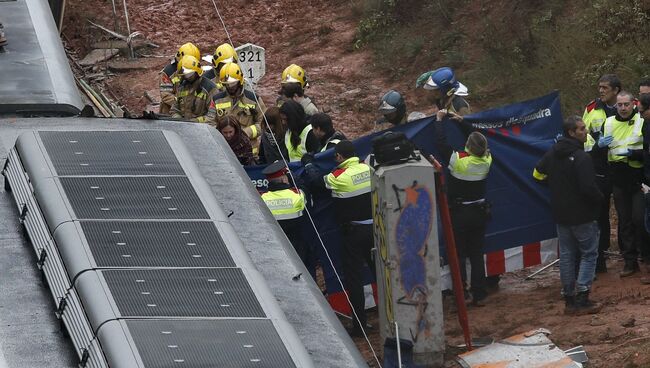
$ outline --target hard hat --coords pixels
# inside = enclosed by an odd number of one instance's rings
[[[242,86],[244,83],[244,77],[241,69],[238,64],[234,63],[227,63],[221,68],[219,75],[219,79],[221,83],[230,84],[235,82],[239,82]]]
[[[431,90],[438,89],[445,95],[450,96],[455,94],[463,96],[468,95],[468,88],[458,81],[457,81],[454,73],[452,69],[448,67],[442,67],[442,68],[422,74],[418,79],[416,83],[416,87],[423,86],[424,89]]]
[[[178,65],[179,69],[179,73],[185,76],[187,76],[192,73],[196,73],[200,76],[203,72],[203,70],[198,59],[191,55],[185,55],[181,60]]]
[[[308,85],[306,74],[303,68],[295,64],[292,64],[283,70],[282,75],[282,84],[287,83],[300,83],[301,87],[304,88]]]
[[[190,43],[186,43],[179,47],[179,48],[176,54],[176,61],[179,62],[183,57],[184,56],[189,55],[193,56],[197,61],[201,58],[200,51],[194,44]]]
[[[215,67],[220,63],[227,63],[232,62],[236,63],[237,61],[236,52],[234,48],[228,43],[223,43],[217,47],[214,53],[213,57],[212,62]]]
[[[400,93],[394,90],[389,90],[382,98],[379,106],[379,110],[382,114],[386,114],[405,109],[405,103],[403,98]]]

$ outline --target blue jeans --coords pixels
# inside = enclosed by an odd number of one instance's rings
[[[559,242],[560,262],[560,277],[562,284],[562,294],[568,296],[575,295],[575,292],[582,292],[590,290],[595,274],[596,263],[598,255],[599,233],[598,223],[595,221],[590,222],[578,225],[557,225],[557,230]],[[576,271],[576,265],[579,259],[579,267]]]

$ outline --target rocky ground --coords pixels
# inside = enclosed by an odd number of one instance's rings
[[[417,75],[398,80],[390,80],[375,67],[370,51],[354,49],[355,31],[358,19],[354,1],[298,0],[268,1],[234,0],[228,2],[217,1],[235,46],[250,42],[266,47],[267,73],[259,84],[259,94],[267,101],[274,101],[283,68],[294,62],[306,68],[312,86],[308,91],[322,110],[331,114],[337,127],[352,138],[372,130],[379,98],[390,88],[396,88],[405,93],[411,107],[425,106],[422,95],[413,88]],[[640,286],[638,275],[622,280],[617,275],[622,266],[621,260],[613,256],[609,261],[610,273],[597,276],[592,297],[606,305],[598,316],[567,317],[563,315],[558,269],[551,269],[532,281],[523,280],[530,270],[504,275],[500,290],[488,297],[486,308],[469,308],[469,319],[473,336],[489,336],[499,339],[537,328],[546,328],[552,332],[551,340],[564,349],[584,344],[592,367],[650,367],[650,286]],[[158,96],[158,73],[169,60],[179,45],[188,41],[196,43],[205,54],[211,53],[217,45],[228,40],[210,0],[187,2],[179,0],[139,0],[128,2],[131,30],[141,32],[146,38],[161,47],[139,51],[145,55],[135,60],[127,60],[123,54],[110,60],[129,67],[107,70],[108,63],[99,63],[78,72],[94,76],[94,85],[112,95],[134,115],[139,115],[145,110],[154,109]],[[118,18],[113,17],[111,3],[104,0],[70,0],[67,6],[63,37],[70,53],[77,59],[83,58],[95,43],[106,39],[106,34],[91,26],[87,19],[115,30],[115,22],[120,33],[126,34],[124,18],[118,8]],[[445,308],[445,328],[449,354],[447,366],[454,366],[453,353],[460,351],[452,347],[464,341],[453,308]],[[363,339],[355,340],[371,366],[375,366],[369,348]],[[380,336],[374,331],[370,341],[381,356]],[[377,315],[374,310],[369,321],[377,326]]]

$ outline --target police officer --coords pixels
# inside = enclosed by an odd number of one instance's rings
[[[610,241],[610,199],[612,192],[612,185],[609,172],[609,167],[607,157],[607,147],[594,144],[600,139],[603,124],[607,118],[616,114],[616,96],[621,91],[622,87],[620,79],[615,74],[606,74],[601,77],[598,82],[598,87],[599,97],[589,103],[585,108],[582,119],[588,131],[587,141],[585,144],[585,151],[590,152],[596,174],[596,181],[599,189],[606,199],[601,203],[600,215],[598,221],[600,231],[597,263],[596,270],[597,273],[603,273],[607,271],[604,252],[609,249]]]
[[[305,209],[305,195],[303,191],[291,185],[287,174],[288,170],[283,161],[277,161],[267,167],[262,171],[269,183],[267,192],[262,193],[261,197],[281,227],[304,264],[309,267],[309,257],[312,253],[303,235],[305,224],[303,213]]]
[[[380,102],[378,110],[383,116],[375,122],[375,131],[382,130],[394,126],[406,123],[407,121],[406,105],[403,96],[398,92],[394,90],[390,90],[384,94]],[[390,127],[382,127],[383,123],[387,123],[386,122],[390,124]]]
[[[198,59],[190,55],[186,55],[181,60],[179,64],[179,75],[181,79],[176,95],[175,102],[171,109],[172,118],[184,119],[204,123],[210,121],[208,116],[209,108],[214,96],[217,92],[216,85],[208,79],[202,76],[203,71]]]
[[[472,113],[469,104],[464,97],[468,95],[468,88],[457,80],[453,70],[448,67],[443,67],[436,70],[424,73],[416,80],[416,88],[422,87],[426,90],[429,90],[428,99],[434,106],[436,111],[442,109],[458,115],[463,116]]]
[[[217,86],[220,92],[224,91],[224,87],[221,83],[219,79],[221,69],[225,64],[233,62],[233,63],[237,63],[237,57],[235,49],[228,43],[223,43],[216,48],[212,59],[213,68],[207,71],[204,76],[214,82]]]
[[[486,137],[478,132],[470,133],[465,145],[465,151],[454,151],[447,141],[444,126],[447,114],[457,120],[461,117],[455,113],[442,109],[436,113],[436,147],[442,156],[443,161],[448,163],[448,167],[450,174],[447,191],[450,204],[450,211],[455,240],[459,257],[462,279],[466,283],[467,277],[465,258],[469,258],[471,269],[471,299],[473,305],[483,306],[482,300],[487,297],[484,259],[483,252],[486,223],[489,217],[489,205],[485,200],[487,178],[492,162],[492,157],[488,149],[488,143]]]
[[[309,87],[307,76],[303,68],[295,64],[292,64],[285,68],[281,76],[281,88],[279,92],[279,96],[277,102],[279,108],[286,100],[293,100],[300,104],[303,108],[307,117],[310,117],[320,111],[318,109],[311,99],[311,98],[305,95],[305,89]]]
[[[160,114],[169,114],[171,107],[175,102],[177,88],[181,81],[181,77],[178,74],[180,60],[186,55],[190,55],[199,60],[200,58],[200,51],[193,43],[186,43],[180,46],[174,58],[160,73],[160,80],[159,85],[161,100],[159,110]]]
[[[602,135],[598,141],[598,145],[602,147],[608,147],[607,159],[611,170],[612,190],[619,223],[620,237],[619,242],[625,263],[624,268],[620,273],[620,277],[626,277],[636,273],[639,269],[637,258],[640,249],[646,264],[650,264],[650,253],[648,249],[648,245],[644,240],[646,235],[643,225],[643,210],[644,204],[641,186],[643,179],[643,119],[638,112],[635,103],[634,96],[626,91],[622,91],[617,95],[616,102],[617,114],[607,118],[602,126]]]
[[[374,244],[373,225],[371,203],[371,175],[369,166],[361,162],[355,151],[354,145],[349,140],[343,140],[334,147],[335,159],[338,164],[335,170],[323,177],[319,175],[318,171],[313,164],[307,160],[303,160],[308,179],[314,190],[325,188],[330,191],[334,201],[336,215],[341,227],[343,239],[341,260],[343,264],[344,286],[348,290],[351,303],[359,322],[353,316],[353,328],[350,333],[354,336],[362,336],[361,326],[366,326],[365,303],[362,273],[364,262],[368,265],[374,274],[374,263],[371,257],[371,250]],[[302,156],[309,159],[309,155]]]
[[[311,117],[310,122],[312,127],[312,131],[316,138],[320,140],[321,153],[333,147],[337,144],[346,139],[345,135],[341,132],[334,129],[332,121],[330,116],[324,113],[317,113]]]
[[[257,139],[261,131],[261,124],[263,121],[263,114],[266,109],[261,98],[251,91],[245,89],[245,83],[244,76],[238,64],[234,63],[227,63],[220,69],[219,79],[225,89],[216,95],[213,103],[210,107],[210,116],[216,119],[226,115],[232,115],[237,118],[243,130],[251,140],[254,148],[254,154],[259,143]]]

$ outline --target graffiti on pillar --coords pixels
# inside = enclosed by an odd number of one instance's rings
[[[427,301],[429,292],[426,283],[426,273],[425,260],[427,253],[427,241],[433,225],[434,216],[432,195],[427,187],[420,185],[415,181],[411,186],[403,189],[393,186],[398,204],[396,211],[400,211],[395,229],[395,236],[398,252],[398,267],[404,295],[398,298],[398,304],[414,306],[417,310],[416,325],[409,327],[411,337],[415,343],[421,335],[430,336],[430,322],[426,318],[425,312],[428,305]]]
[[[384,223],[383,210],[379,200],[378,191],[372,191],[373,215],[373,221],[376,247],[378,248],[381,259],[383,279],[384,293],[384,300],[386,319],[391,325],[394,321],[391,282],[391,276],[390,269],[388,266],[388,244],[386,234],[386,228]]]

